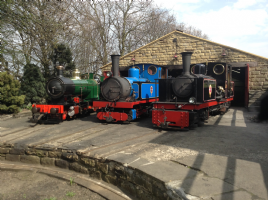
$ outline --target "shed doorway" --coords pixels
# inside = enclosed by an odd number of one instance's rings
[[[232,106],[241,107],[247,107],[248,105],[248,72],[247,74],[248,67],[232,67],[232,81],[234,81],[234,99],[232,102]]]

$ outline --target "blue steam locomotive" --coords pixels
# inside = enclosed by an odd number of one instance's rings
[[[151,64],[139,64],[129,68],[128,73],[128,77],[123,77],[119,75],[119,61],[120,55],[111,55],[112,61],[112,72],[109,77],[101,84],[101,92],[102,96],[106,101],[93,101],[93,107],[99,107],[97,115],[98,119],[107,121],[108,122],[116,122],[118,121],[129,122],[138,118],[143,114],[148,112],[151,107],[151,103],[157,99],[159,95],[159,90],[158,81],[161,77],[162,72],[162,68],[159,66]]]

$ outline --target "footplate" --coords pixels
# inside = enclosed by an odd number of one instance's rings
[[[189,127],[189,113],[188,111],[184,111],[166,110],[161,110],[156,109],[152,111],[152,123],[156,125],[158,127],[164,128],[168,128],[177,127],[182,129],[186,127]]]
[[[98,112],[97,116],[99,120],[106,120],[108,122],[126,121],[128,120],[128,115],[126,113],[114,112]]]

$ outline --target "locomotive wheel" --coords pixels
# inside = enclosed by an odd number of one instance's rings
[[[193,130],[198,127],[198,124],[191,124],[189,127],[190,130]]]
[[[110,116],[106,118],[106,122],[108,122],[109,123],[114,121],[114,119]]]
[[[80,113],[80,117],[82,117],[82,118],[87,116],[90,115],[90,112],[86,110],[85,109],[82,113],[81,115]]]
[[[128,117],[127,121],[130,121],[128,122],[132,121],[132,115],[128,115]]]
[[[197,125],[200,127],[202,127],[204,125],[204,121],[199,121]]]

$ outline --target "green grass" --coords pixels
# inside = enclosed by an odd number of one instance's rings
[[[58,200],[54,197],[52,197],[48,199],[47,198],[43,200]]]
[[[58,200],[54,197],[50,197],[49,199],[43,199],[46,200]]]
[[[76,194],[74,192],[67,192],[66,196],[72,197]]]
[[[71,176],[70,181],[70,185],[72,186],[74,180]]]

